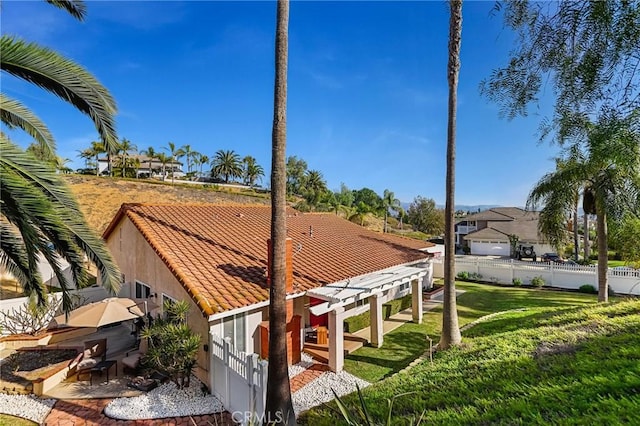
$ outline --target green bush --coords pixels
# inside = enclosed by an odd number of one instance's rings
[[[382,304],[382,311],[383,319],[387,319],[391,316],[399,312],[412,306],[412,295],[410,294],[400,298]],[[371,326],[370,311],[366,311],[361,314],[350,317],[344,320],[344,331],[347,332],[352,333],[367,327]]]
[[[598,291],[593,285],[589,284],[585,284],[581,286],[580,286],[578,290],[578,291],[582,293],[592,294],[596,294],[599,292]]]
[[[541,287],[545,285],[545,281],[541,276],[537,276],[531,279],[531,285],[537,287]]]
[[[470,252],[471,250],[469,246],[463,246],[462,249],[464,254],[466,255],[470,254]]]
[[[522,279],[515,277],[517,278],[513,278],[512,283],[515,286],[521,286],[523,283]]]
[[[478,281],[482,279],[483,277],[481,274],[477,273],[470,273],[469,275],[469,279],[473,281]]]
[[[462,271],[457,274],[457,278],[461,280],[468,281],[469,279],[469,273],[465,271]]]
[[[412,306],[412,295],[410,294],[398,299],[387,302],[382,305],[383,318],[386,319],[395,314],[399,312]]]
[[[368,311],[361,314],[350,317],[344,320],[344,332],[352,333],[367,327],[370,326],[370,312]]]

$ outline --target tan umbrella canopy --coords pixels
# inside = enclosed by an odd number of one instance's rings
[[[120,298],[114,297],[82,306],[70,312],[67,318],[64,314],[56,317],[55,319],[58,324],[63,324],[74,327],[99,327],[117,322],[134,319],[144,316],[144,312],[139,308],[136,302],[128,298]]]

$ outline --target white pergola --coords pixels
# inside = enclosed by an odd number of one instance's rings
[[[313,315],[329,314],[329,366],[334,371],[341,371],[344,363],[344,347],[343,320],[356,314],[345,310],[345,306],[360,300],[369,299],[371,322],[371,344],[377,347],[381,346],[383,342],[383,323],[382,306],[384,298],[388,291],[407,283],[411,283],[412,303],[412,318],[415,323],[422,323],[422,280],[431,278],[431,262],[424,262],[419,264],[394,266],[390,268],[321,287],[307,291],[306,295],[325,301],[309,308]]]

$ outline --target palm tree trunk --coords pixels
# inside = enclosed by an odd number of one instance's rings
[[[272,136],[271,207],[272,210],[271,231],[272,250],[271,265],[272,273],[270,291],[269,316],[269,357],[266,408],[264,424],[280,424],[295,425],[296,421],[292,403],[287,361],[286,314],[286,156],[286,113],[287,91],[288,40],[289,0],[277,0],[277,14],[275,62],[274,113]]]
[[[96,155],[96,176],[99,176],[100,174],[99,156],[97,153]]]
[[[608,302],[608,279],[607,275],[608,269],[608,242],[606,216],[605,208],[602,200],[598,199],[596,201],[597,236],[598,258],[597,272],[598,276],[598,302]]]
[[[461,343],[461,335],[459,327],[456,302],[455,275],[455,234],[454,230],[455,190],[455,154],[457,103],[457,91],[460,63],[460,53],[462,22],[462,0],[450,0],[449,54],[448,69],[448,78],[449,88],[448,103],[447,156],[445,222],[445,252],[443,320],[442,332],[439,347],[444,349]]]
[[[388,213],[385,209],[384,221],[383,232],[386,233],[387,233],[387,227]]]
[[[588,260],[590,256],[590,250],[591,246],[590,241],[589,222],[589,218],[587,212],[583,212],[583,229],[584,251],[584,260]]]
[[[579,259],[579,246],[578,223],[578,208],[577,199],[576,202],[574,206],[573,217],[573,228],[574,250],[574,260],[577,262]]]

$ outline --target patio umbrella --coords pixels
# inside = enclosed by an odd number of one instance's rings
[[[144,316],[144,312],[139,308],[135,301],[128,298],[120,298],[114,297],[82,306],[70,312],[65,319],[65,314],[55,317],[56,323],[76,327],[99,327],[117,322],[134,319]]]

